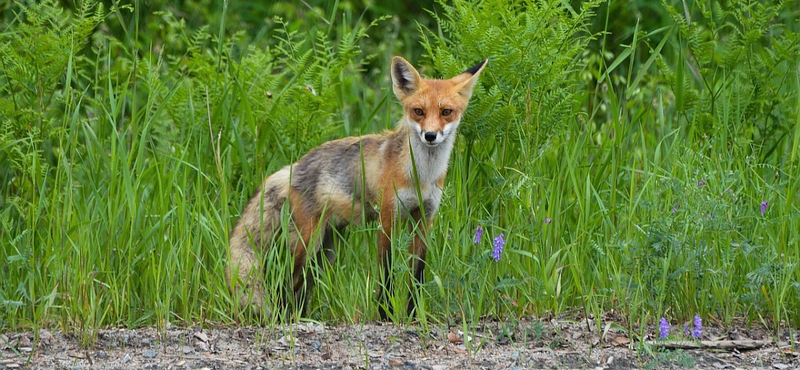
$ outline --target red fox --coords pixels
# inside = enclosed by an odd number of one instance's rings
[[[263,282],[265,275],[258,256],[275,243],[277,232],[288,230],[285,240],[292,249],[294,261],[292,292],[297,300],[314,283],[305,277],[304,268],[309,254],[324,251],[332,263],[333,230],[364,220],[378,220],[381,227],[378,233],[378,253],[384,276],[380,297],[385,299],[387,290],[391,289],[390,265],[392,228],[398,225],[397,219],[408,219],[420,229],[411,243],[412,269],[416,283],[422,282],[427,245],[425,235],[440,204],[445,177],[457,129],[481,72],[487,64],[485,60],[448,80],[423,79],[414,67],[402,57],[394,57],[390,66],[394,93],[402,105],[404,114],[397,128],[392,132],[339,139],[325,143],[312,150],[295,163],[287,166],[267,177],[245,208],[230,237],[229,246],[230,263],[226,270],[227,282],[233,294],[239,296],[245,305],[263,306],[265,297]],[[283,204],[288,204],[290,225],[281,225]],[[417,303],[411,295],[408,314],[412,314]],[[379,307],[381,319],[388,319],[383,302]]]

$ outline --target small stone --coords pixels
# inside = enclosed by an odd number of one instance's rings
[[[207,344],[205,342],[199,341],[195,341],[194,345],[201,351],[204,352],[209,352],[209,348]]]
[[[180,349],[184,354],[188,354],[193,352],[195,350],[190,346],[183,345],[185,346],[181,346]]]
[[[773,368],[780,370],[788,369],[790,367],[789,365],[776,363],[777,364],[773,364]]]
[[[316,340],[311,342],[311,346],[314,350],[319,351],[321,347],[321,343],[318,341]]]
[[[132,358],[131,357],[129,354],[126,354],[124,358],[122,360],[123,363],[127,363],[131,361]]]
[[[292,337],[288,335],[286,335],[278,339],[277,344],[284,347],[288,347],[291,346],[292,342]]]
[[[630,339],[624,336],[617,336],[619,337],[615,337],[612,341],[613,346],[625,346],[631,343]]]
[[[149,350],[143,353],[143,355],[144,357],[149,358],[154,358],[157,356],[157,352],[152,350]]]
[[[108,354],[106,352],[102,351],[99,351],[94,354],[94,356],[95,358],[100,359],[104,359],[108,358]]]
[[[205,333],[201,332],[198,331],[193,334],[195,338],[199,339],[200,341],[207,342],[209,341],[209,338]]]
[[[46,346],[50,344],[53,338],[53,336],[48,330],[44,329],[40,329],[39,333],[40,345],[42,345]]]
[[[19,339],[18,346],[23,347],[30,347],[32,343],[31,342],[30,338],[27,338],[29,337],[22,335]]]
[[[433,370],[446,370],[447,368],[447,366],[445,365],[432,365],[431,368]]]
[[[458,344],[463,343],[463,340],[456,334],[452,332],[450,332],[447,334],[447,338],[450,342],[454,344]]]

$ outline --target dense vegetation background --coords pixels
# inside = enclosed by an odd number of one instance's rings
[[[429,77],[449,77],[487,57],[490,61],[461,127],[440,213],[436,216],[418,320],[422,323],[474,322],[485,315],[511,320],[524,315],[599,314],[615,309],[632,335],[643,334],[662,316],[677,325],[697,315],[723,326],[738,317],[774,328],[800,324],[800,34],[799,1],[650,1],[464,0],[442,3],[407,1],[382,5],[357,1],[239,2],[200,0],[102,2],[17,1],[0,7],[0,330],[54,325],[87,334],[104,325],[142,326],[200,322],[253,324],[297,320],[297,314],[278,309],[256,313],[241,310],[224,283],[227,237],[246,200],[266,176],[327,139],[391,129],[401,114],[390,87],[388,60],[402,54]],[[377,318],[375,223],[340,235],[335,265],[311,270],[317,281],[307,317],[334,322],[357,322]],[[404,235],[396,239],[394,274],[407,277]],[[408,294],[400,289],[392,299],[398,321],[408,320],[403,309]],[[275,293],[286,270],[277,262],[267,275]],[[490,257],[499,234],[506,240],[499,262]]]

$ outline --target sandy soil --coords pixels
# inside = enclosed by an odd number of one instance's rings
[[[726,328],[705,328],[704,343],[734,340],[759,343],[755,349],[661,349],[634,344],[617,326],[603,324],[601,333],[590,321],[534,321],[503,323],[487,321],[471,329],[472,335],[465,338],[459,327],[441,327],[424,329],[418,325],[404,327],[380,323],[331,327],[309,322],[274,328],[186,328],[170,327],[160,332],[154,328],[100,330],[91,344],[82,344],[81,336],[43,329],[39,331],[38,344],[32,332],[0,334],[0,369],[346,369],[627,369],[631,368],[662,369],[696,368],[701,369],[800,369],[800,358],[788,330],[779,335],[778,342],[766,330],[740,327]]]

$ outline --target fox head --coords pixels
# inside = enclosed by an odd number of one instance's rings
[[[404,111],[404,124],[408,125],[418,139],[425,145],[429,147],[435,147],[446,141],[450,141],[455,137],[458,126],[471,96],[479,75],[489,60],[485,60],[456,76],[446,80],[423,79],[414,67],[402,57],[397,56],[392,59],[391,75],[393,82],[393,91],[402,104]]]

